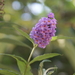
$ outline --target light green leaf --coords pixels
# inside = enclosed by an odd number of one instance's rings
[[[43,64],[46,62],[52,62],[49,60],[44,60],[40,63],[40,67],[43,67]]]
[[[27,33],[21,30],[17,27],[16,26],[12,26],[25,37],[29,40],[34,44],[34,42],[33,41]]]
[[[21,75],[19,74],[18,74],[12,71],[8,70],[0,69],[0,74],[5,75]]]
[[[55,72],[53,71],[51,71],[47,73],[47,75],[51,75]]]
[[[75,41],[75,37],[63,36],[56,36],[52,37],[52,40],[50,41],[54,41],[58,39],[74,39]]]
[[[52,37],[51,41],[54,41],[58,39],[58,36],[53,36],[55,37]]]
[[[52,67],[50,68],[49,68],[45,71],[43,75],[50,75],[54,73],[54,71],[51,71],[57,69],[57,67]]]
[[[44,62],[52,62],[49,60],[43,60],[40,64],[39,66],[38,75],[43,75],[45,69],[43,69],[43,66]]]
[[[75,75],[75,73],[73,74],[74,75]]]
[[[0,38],[0,42],[10,43],[16,45],[23,46],[27,47],[31,49],[31,47],[27,45],[20,41],[8,38],[2,38],[1,40]]]
[[[54,57],[59,55],[61,54],[53,53],[48,53],[50,54],[46,54],[35,57],[30,63],[30,64],[34,62],[44,60],[45,59]]]

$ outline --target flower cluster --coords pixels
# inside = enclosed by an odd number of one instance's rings
[[[30,39],[31,37],[34,41],[36,45],[37,43],[40,48],[45,48],[46,46],[46,44],[47,46],[54,35],[55,37],[55,33],[57,31],[55,30],[57,22],[55,18],[54,19],[54,15],[55,14],[52,13],[48,14],[48,17],[44,17],[39,20],[39,22],[34,26],[36,27],[33,27],[31,32],[30,33]]]

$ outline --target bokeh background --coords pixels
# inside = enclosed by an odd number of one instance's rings
[[[29,34],[32,28],[38,21],[41,17],[46,17],[48,13],[53,12],[55,14],[55,18],[56,18],[58,23],[57,25],[57,29],[56,36],[61,35],[71,37],[75,37],[75,0],[5,0],[4,5],[5,3],[4,8],[5,13],[3,16],[2,14],[3,18],[0,18],[0,53],[4,53],[13,54],[20,56],[27,60],[28,57],[31,51],[32,45],[32,43],[24,37],[18,32],[13,28],[13,25],[17,25],[20,29],[28,33]],[[45,63],[44,65],[44,68],[48,69],[46,68],[52,67],[56,65],[58,68],[53,75],[73,75],[73,74],[75,71],[75,40],[67,39],[69,40],[62,39],[58,39],[58,40],[51,42],[50,43],[45,49],[37,48],[34,53],[32,57],[32,59],[37,56],[46,53],[59,53],[63,55],[61,56],[56,57],[49,59],[53,62],[49,63]],[[6,68],[10,69],[10,67],[12,67],[11,69],[16,69],[18,72],[18,68],[16,62],[13,58],[5,56],[0,56],[0,68]],[[33,75],[37,75],[37,72],[39,65],[40,62],[36,62],[31,65],[32,69],[32,72],[35,74]],[[28,47],[21,44],[23,41]]]

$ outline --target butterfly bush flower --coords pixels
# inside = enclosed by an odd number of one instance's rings
[[[55,30],[57,22],[55,18],[54,19],[54,14],[53,13],[49,13],[48,16],[49,17],[42,17],[35,26],[36,27],[33,27],[31,32],[30,33],[30,39],[31,37],[34,41],[36,45],[37,43],[40,48],[45,48],[46,46],[46,44],[47,46],[54,35],[55,37],[55,34],[56,30]]]

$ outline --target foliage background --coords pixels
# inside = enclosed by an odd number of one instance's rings
[[[19,40],[23,42],[32,48],[32,46],[31,42],[27,40],[27,39],[20,35],[20,33],[15,30],[13,30],[15,29],[11,26],[16,25],[22,30],[28,33],[29,34],[32,28],[38,21],[41,17],[46,17],[49,12],[53,12],[54,13],[57,20],[58,22],[57,27],[56,31],[57,29],[56,35],[61,35],[75,37],[75,0],[5,0],[4,5],[5,3],[4,7],[5,15],[4,13],[3,18],[0,18],[0,53],[5,53],[14,54],[20,56],[21,56],[27,60],[28,57],[31,51],[32,50],[27,47],[25,47],[20,43],[12,41],[9,41],[9,39],[15,40],[19,41]],[[75,71],[75,40],[71,40],[59,39],[58,40],[51,42],[45,49],[37,48],[34,53],[32,59],[36,56],[41,55],[45,53],[59,53],[63,55],[61,56],[55,57],[49,60],[53,61],[50,63],[45,63],[45,66],[43,67],[47,68],[51,67],[55,65],[59,68],[58,69],[53,75],[72,75]],[[0,68],[8,68],[12,67],[14,69],[18,70],[17,66],[16,65],[16,61],[10,57],[0,56]],[[36,62],[31,65],[32,67],[32,72],[35,74],[33,75],[37,75],[37,73],[38,67],[40,62]]]

